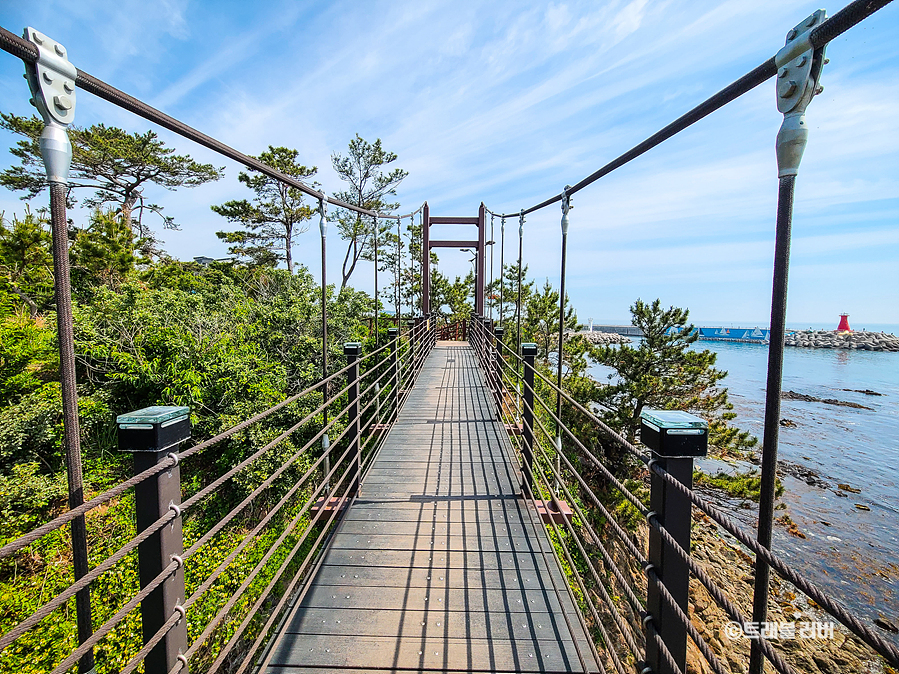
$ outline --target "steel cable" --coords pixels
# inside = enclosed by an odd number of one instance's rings
[[[766,81],[777,74],[776,58],[772,57],[763,63],[689,111],[662,129],[577,183],[567,193],[572,195],[606,175],[626,164]],[[814,48],[820,48],[891,2],[893,0],[855,0],[811,32],[810,41]],[[561,201],[563,195],[560,193],[540,203],[517,213],[495,214],[499,217],[510,217],[528,214]]]
[[[178,516],[171,510],[163,516],[85,575],[80,578],[58,595],[44,604],[31,615],[13,628],[0,637],[0,652],[13,643],[21,636],[64,604],[79,591],[100,577],[139,545]],[[164,580],[169,574],[164,572],[156,577]]]
[[[324,200],[333,205],[355,212],[384,219],[394,219],[398,217],[410,217],[414,214],[400,216],[393,214],[380,214],[326,195],[300,181],[294,177],[279,171],[207,135],[98,79],[79,69],[75,81],[76,86],[177,134],[244,165],[249,168],[279,181],[301,191],[317,200]],[[0,48],[28,63],[35,63],[38,58],[37,47],[28,41],[1,27],[0,28]]]
[[[650,468],[691,500],[690,501],[757,555],[761,557],[784,579],[790,582],[821,606],[824,610],[834,617],[879,654],[892,666],[899,667],[899,649],[885,641],[840,604],[823,593],[817,586],[803,578],[772,552],[760,544],[725,515],[699,497],[696,493],[677,480],[656,463],[651,462]]]
[[[238,424],[182,452],[172,455],[154,466],[124,481],[77,507],[71,509],[47,523],[38,527],[0,548],[0,559],[4,559],[87,512],[104,504],[147,479],[167,470],[179,462],[229,437],[281,409],[345,372],[348,366],[300,392]]]
[[[115,614],[91,635],[92,636],[70,653],[56,668],[52,670],[51,674],[62,674],[68,671],[72,666],[107,634],[118,625],[125,616],[133,610],[178,568],[179,562],[173,561],[163,569],[159,575],[137,594]],[[175,623],[171,624],[160,637],[167,633]]]

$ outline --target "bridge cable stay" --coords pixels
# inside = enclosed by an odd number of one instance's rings
[[[774,56],[692,109],[659,131],[575,184],[568,193],[572,195],[636,158],[773,77],[778,73]],[[891,0],[855,0],[814,29],[809,36],[809,43],[814,50],[821,48],[893,1]],[[563,195],[560,193],[522,211],[526,215],[561,201]],[[511,218],[515,213],[505,214]]]

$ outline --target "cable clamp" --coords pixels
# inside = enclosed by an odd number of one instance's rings
[[[26,27],[24,38],[36,46],[38,51],[38,58],[33,67],[26,67],[26,76],[33,98],[31,102],[37,108],[46,124],[54,122],[65,127],[73,122],[76,102],[75,85],[78,70],[67,60],[67,52],[63,45],[30,27]]]
[[[174,607],[174,611],[175,613],[179,613],[181,617],[178,621],[185,619],[186,617],[186,611],[184,607],[180,605],[175,605]]]
[[[181,516],[182,511],[180,505],[176,504],[172,501],[169,506],[169,510],[174,512],[175,516],[176,519]]]
[[[188,662],[187,657],[183,654],[179,653],[176,657],[176,660],[181,663],[182,663],[184,669],[187,670],[188,666]]]
[[[173,460],[173,463],[171,467],[175,467],[179,465],[180,461],[180,458],[178,453],[168,453],[166,457]]]
[[[645,627],[648,626],[650,622],[652,622],[653,618],[652,614],[648,613],[643,617],[642,622]]]
[[[320,219],[319,227],[320,227],[321,238],[326,239],[328,217],[327,214],[327,200],[323,195],[319,200],[319,204],[318,211]]]
[[[176,570],[181,568],[184,564],[183,558],[179,555],[171,555],[169,560],[176,562],[177,566],[176,565]]]
[[[807,143],[808,129],[805,119],[805,111],[812,98],[824,90],[819,81],[824,62],[825,45],[815,50],[811,42],[812,31],[826,20],[826,10],[818,10],[788,32],[785,45],[774,58],[778,70],[776,81],[777,109],[786,116],[777,136],[778,177],[796,175]]]
[[[657,517],[658,517],[658,513],[655,511],[650,510],[646,512],[645,518],[650,525],[651,523],[652,518]]]

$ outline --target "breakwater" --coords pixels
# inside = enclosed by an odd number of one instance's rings
[[[577,335],[583,337],[592,344],[601,344],[605,345],[614,344],[623,344],[630,343],[632,340],[625,335],[614,332],[609,332],[594,330],[595,331],[573,332],[566,333],[567,336]]]
[[[839,332],[831,330],[812,330],[791,333],[786,336],[785,345],[789,346],[807,348],[838,349],[899,352],[899,337],[891,333],[879,332]]]

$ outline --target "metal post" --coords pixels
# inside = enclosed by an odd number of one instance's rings
[[[344,344],[344,351],[349,367],[347,371],[348,389],[348,401],[347,424],[350,429],[349,433],[350,441],[350,457],[355,456],[356,464],[356,472],[351,484],[350,492],[359,494],[361,478],[361,453],[359,407],[359,357],[362,351],[361,343],[348,342]]]
[[[561,445],[561,414],[562,410],[561,397],[563,366],[564,329],[565,315],[565,293],[566,273],[567,241],[569,225],[569,212],[571,208],[569,192],[570,186],[566,185],[563,191],[561,206],[563,215],[561,220],[562,242],[561,254],[560,283],[559,317],[558,334],[557,390],[556,395],[556,427],[557,445]]]
[[[322,347],[322,378],[326,379],[328,375],[327,309],[326,249],[327,219],[327,201],[321,198],[319,206],[321,244],[321,281]],[[325,458],[323,463],[324,475],[330,475],[330,449],[329,436],[327,432],[322,436],[321,445]],[[323,415],[323,427],[327,427],[329,414],[329,384],[325,382],[322,392],[324,404]],[[326,485],[325,496],[330,494],[330,485]]]
[[[392,387],[393,393],[393,400],[394,406],[397,410],[399,406],[399,384],[400,380],[399,357],[399,333],[400,331],[398,327],[388,328],[388,342],[392,343],[391,352],[391,359],[392,377],[394,382]]]
[[[396,292],[395,315],[397,328],[400,326],[402,297],[401,299],[401,287],[402,255],[401,250],[402,246],[401,231],[401,219],[397,217],[397,248],[396,271]]]
[[[491,253],[490,258],[490,279],[487,288],[491,290],[491,293],[487,295],[487,299],[489,308],[489,315],[492,320],[493,318],[493,310],[492,293],[492,285],[494,277],[494,227],[495,215],[491,213],[490,228],[490,239],[488,243],[490,246]]]
[[[181,514],[180,466],[176,463],[169,468],[135,485],[136,531],[138,535],[172,510],[177,515],[173,520],[138,546],[139,575],[141,588],[146,587],[174,561],[179,564],[170,576],[141,602],[141,612],[143,643],[147,643],[176,612],[181,612],[182,618],[147,655],[144,661],[145,672],[166,673],[178,665],[179,656],[187,651],[187,624],[182,606],[186,598],[184,571],[181,555],[183,551],[182,523]],[[119,450],[133,453],[134,473],[138,474],[176,456],[179,444],[190,437],[189,407],[156,406],[117,416]]]
[[[569,225],[569,212],[571,208],[571,199],[568,193],[570,186],[566,185],[564,189],[561,203],[562,213],[561,226],[562,238],[560,274],[560,290],[558,336],[557,375],[556,407],[555,472],[557,476],[561,476],[562,430],[562,383],[564,351],[565,295],[567,248],[567,241]],[[556,494],[561,493],[561,485],[557,477],[556,484]]]
[[[813,49],[807,41],[812,30],[826,18],[825,10],[818,10],[788,33],[785,47],[774,58],[779,71],[776,82],[778,110],[785,116],[777,136],[776,147],[779,184],[776,226],[765,414],[764,423],[757,541],[766,548],[771,548],[775,500],[785,328],[793,201],[795,181],[808,138],[808,128],[805,118],[805,111],[812,98],[823,90],[819,82],[824,63],[824,48]],[[770,575],[770,568],[765,560],[757,556],[756,561],[752,620],[755,624],[766,622]],[[762,674],[764,661],[756,639],[751,643],[749,674]]]
[[[26,63],[26,77],[32,95],[31,102],[41,115],[44,125],[39,144],[50,188],[50,206],[55,282],[54,286],[60,361],[60,376],[63,410],[64,448],[68,486],[68,504],[71,509],[84,503],[84,493],[76,378],[66,205],[68,177],[72,156],[72,148],[66,130],[74,119],[76,97],[75,88],[76,68],[68,61],[65,47],[30,27],[25,30],[25,38],[37,47],[39,59],[33,64]],[[89,571],[85,516],[79,516],[71,522],[74,579],[78,580]],[[76,614],[79,645],[92,635],[90,587],[85,587],[76,594]],[[94,654],[92,648],[79,660],[79,671],[85,674],[94,669]]]
[[[523,393],[524,401],[522,432],[523,461],[522,474],[522,495],[526,497],[535,495],[535,486],[533,470],[534,424],[534,376],[535,358],[537,354],[537,345],[533,343],[526,343],[521,345],[521,352],[524,362],[524,389]]]
[[[517,346],[520,353],[521,348],[521,335],[522,293],[522,269],[523,247],[523,236],[524,210],[521,208],[519,227],[519,244],[518,267],[518,286],[517,309]]]
[[[673,551],[653,526],[649,529],[649,561],[653,566],[659,580],[650,577],[647,588],[647,611],[652,617],[657,631],[682,672],[686,671],[686,657],[687,635],[686,628],[659,591],[658,582],[663,583],[684,613],[688,614],[689,584],[689,568],[682,558]],[[651,477],[650,509],[655,513],[657,520],[684,550],[690,551],[691,501],[652,470]],[[693,458],[665,458],[653,452],[652,456],[654,461],[685,486],[692,488]],[[646,662],[654,674],[673,674],[679,670],[672,669],[660,652],[654,640],[646,638]]]
[[[479,208],[478,219],[478,235],[475,282],[475,312],[482,316],[486,316],[485,299],[485,261],[486,247],[485,243],[486,223],[486,211],[485,206],[482,201]]]
[[[425,201],[422,211],[422,276],[421,280],[422,294],[422,315],[428,317],[430,313],[430,238],[429,229],[430,225],[429,212],[429,205]]]
[[[499,315],[500,325],[504,327],[504,245],[505,217],[501,217],[501,249],[500,272],[500,308]]]
[[[496,388],[495,393],[501,416],[502,404],[502,392],[503,388],[502,377],[504,361],[500,345],[503,343],[504,329],[501,327],[494,327],[493,333],[494,337],[494,360],[493,364],[495,383]]]
[[[379,328],[378,324],[379,312],[378,277],[378,243],[379,233],[378,216],[374,214],[373,218],[374,240],[374,337],[374,348],[376,349],[379,343]]]

